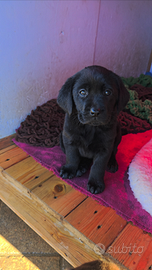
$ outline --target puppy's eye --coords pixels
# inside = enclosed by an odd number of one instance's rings
[[[79,89],[79,95],[82,97],[86,97],[88,93],[85,89],[81,89],[80,91]]]
[[[111,95],[112,93],[112,91],[108,89],[107,88],[104,92],[104,95],[107,96]]]

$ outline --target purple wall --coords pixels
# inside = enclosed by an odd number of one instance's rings
[[[152,1],[101,1],[98,29],[96,45],[95,52],[95,63],[106,67],[112,70],[120,75],[127,77],[132,76],[138,76],[146,71],[152,47]]]
[[[45,102],[49,99],[57,97],[58,91],[67,78],[79,70],[88,65],[97,64],[104,66],[123,76],[137,76],[146,71],[152,45],[152,1],[87,1],[83,0],[75,1],[15,1],[0,1],[0,59],[1,63],[0,68],[0,138],[12,134],[26,116],[31,110]]]

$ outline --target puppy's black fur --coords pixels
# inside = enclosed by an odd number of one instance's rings
[[[126,105],[129,99],[129,94],[122,82],[119,76],[111,71],[99,66],[89,66],[80,71],[68,79],[62,87],[59,93],[57,101],[60,107],[66,112],[64,125],[60,140],[61,147],[66,155],[66,164],[61,169],[60,174],[63,179],[70,179],[76,176],[80,176],[87,171],[93,160],[89,176],[87,190],[95,194],[102,192],[105,188],[104,179],[105,170],[108,169],[111,173],[117,171],[118,165],[115,156],[117,151],[117,147],[121,140],[121,134],[119,125],[117,121],[117,117],[119,113]]]

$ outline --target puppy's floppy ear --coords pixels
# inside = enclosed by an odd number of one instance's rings
[[[115,74],[116,78],[115,76],[117,82],[118,92],[117,108],[118,113],[118,115],[120,111],[122,111],[127,104],[129,100],[129,93],[125,87],[121,79],[118,75]]]
[[[70,115],[72,113],[73,103],[73,99],[72,92],[74,85],[76,81],[79,76],[79,72],[77,73],[71,77],[67,79],[67,80],[60,90],[59,93],[57,100],[58,105],[67,113]]]

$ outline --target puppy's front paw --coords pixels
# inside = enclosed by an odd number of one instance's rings
[[[70,179],[74,178],[74,177],[76,173],[76,171],[72,168],[65,165],[61,168],[60,172],[60,176],[64,179]]]
[[[91,159],[86,158],[82,158],[77,171],[76,176],[79,177],[86,173],[90,167],[91,165],[91,161],[92,163]]]
[[[79,167],[76,173],[76,177],[80,177],[87,172],[87,169],[82,167],[81,168]]]
[[[91,179],[88,183],[87,188],[87,190],[93,194],[103,193],[102,192],[104,191],[105,187],[105,186],[104,182],[99,183],[101,184],[94,182],[96,181],[91,181]]]

